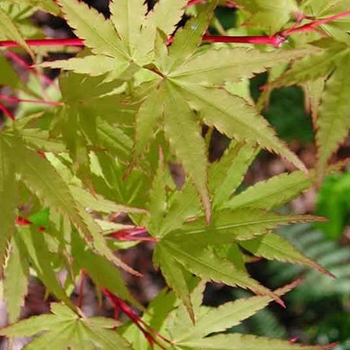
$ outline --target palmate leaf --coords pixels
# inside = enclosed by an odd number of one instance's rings
[[[269,296],[255,296],[247,298],[241,298],[234,301],[225,303],[216,308],[207,308],[201,307],[197,312],[196,323],[179,332],[176,329],[172,330],[172,340],[177,344],[182,344],[191,341],[202,339],[211,334],[224,331],[239,324],[246,319],[257,313],[260,310],[267,306],[272,300]],[[285,286],[273,292],[278,296],[282,296],[294,288],[298,285],[298,281]]]
[[[340,143],[344,141],[349,132],[350,126],[350,114],[349,110],[350,106],[349,100],[347,97],[350,91],[350,81],[349,74],[347,74],[347,68],[350,63],[350,50],[348,49],[346,54],[340,62],[336,70],[327,81],[325,87],[322,97],[322,101],[319,110],[316,123],[318,128],[316,139],[319,150],[318,151],[318,160],[317,165],[319,178],[323,178],[328,160],[337,149]]]
[[[158,29],[167,35],[171,34],[180,18],[187,2],[183,0],[175,2],[166,1],[156,5],[151,11],[147,13],[147,7],[143,0],[134,0],[130,1],[122,0],[111,1],[109,6],[111,13],[110,19],[106,20],[93,9],[90,9],[82,3],[63,0],[59,2],[62,8],[66,18],[77,34],[96,56],[89,55],[84,57],[42,63],[42,67],[61,68],[83,74],[98,75],[110,73],[109,79],[128,79],[144,65],[150,63],[154,55],[154,40]]]
[[[120,336],[114,329],[120,323],[114,320],[101,317],[84,318],[80,317],[64,305],[52,302],[51,307],[52,314],[31,317],[30,319],[24,320],[0,330],[0,334],[7,337],[22,336],[32,336],[41,333],[25,347],[26,349],[35,350],[43,350],[51,347],[58,350],[73,349],[79,350],[88,349],[94,349],[109,350],[116,349],[116,344],[120,350],[132,349],[125,339]]]
[[[133,271],[116,257],[108,247],[101,233],[98,225],[86,211],[74,198],[67,184],[46,159],[44,159],[36,152],[27,147],[19,135],[15,134],[2,132],[1,136],[6,156],[12,163],[16,172],[31,191],[35,193],[44,205],[56,210],[66,217],[70,219],[73,224],[92,248],[97,250],[100,254],[120,266],[124,266],[129,272]]]

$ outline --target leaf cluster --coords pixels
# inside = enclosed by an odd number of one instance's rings
[[[281,297],[296,284],[272,291],[249,275],[245,264],[254,257],[303,265],[330,276],[326,269],[302,253],[274,230],[281,225],[324,220],[312,215],[281,214],[278,209],[321,180],[331,170],[328,165],[331,156],[345,138],[350,127],[347,95],[350,87],[346,71],[349,62],[348,17],[320,24],[318,30],[307,36],[304,30],[290,36],[290,44],[280,48],[218,44],[202,45],[203,34],[219,22],[214,13],[218,0],[207,1],[188,11],[186,0],[158,1],[150,11],[143,0],[115,0],[110,2],[110,18],[106,19],[94,9],[77,0],[39,1],[1,2],[0,11],[0,26],[6,26],[5,39],[15,41],[35,59],[51,49],[28,45],[29,34],[16,11],[27,9],[46,11],[64,18],[85,47],[74,57],[62,60],[40,62],[31,69],[28,82],[24,84],[6,59],[0,55],[0,83],[9,86],[18,97],[19,105],[14,122],[9,120],[0,132],[0,217],[1,221],[0,256],[3,289],[11,325],[0,331],[4,336],[38,336],[25,348],[40,349],[51,343],[58,349],[116,349],[146,349],[148,344],[165,349],[327,349],[323,346],[306,346],[249,335],[221,333],[252,315],[273,300],[284,306]],[[141,318],[124,308],[134,324],[116,329],[118,323],[112,320],[87,317],[70,299],[71,292],[82,271],[90,276],[98,289],[144,310],[126,286],[121,270],[134,275],[141,275],[115,254],[116,250],[127,248],[143,239],[154,242],[153,264],[160,269],[171,292],[161,292]],[[278,136],[259,111],[268,100],[271,89],[298,83],[305,89],[317,132],[318,160],[316,170],[308,169]],[[348,0],[334,1],[330,7],[326,1],[284,1],[274,7],[262,0],[238,1],[237,18],[247,25],[246,34],[281,35],[311,19],[321,19],[347,11]],[[35,274],[61,303],[52,303],[51,314],[17,322],[30,274]],[[274,153],[286,160],[295,170],[262,181],[242,191],[244,176],[261,149]],[[201,305],[204,283],[210,281],[250,290],[257,295],[212,309]],[[256,106],[240,88],[248,85],[253,75],[269,71],[269,81]],[[209,146],[214,129],[231,140],[222,157],[214,162],[208,162]],[[41,81],[43,68],[61,68],[60,76],[47,87]],[[183,170],[184,178],[174,181],[169,167],[170,162]],[[128,225],[114,220],[120,213],[128,215]],[[67,271],[65,281],[58,280],[58,271]],[[185,13],[189,18],[183,26],[178,23]],[[28,104],[34,101],[42,103],[35,108]],[[1,109],[11,116],[4,105],[0,104]]]

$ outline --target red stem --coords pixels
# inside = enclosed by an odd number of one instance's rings
[[[7,51],[5,54],[6,56],[14,61],[24,68],[33,72],[37,77],[38,78],[43,80],[47,85],[52,86],[57,90],[59,90],[58,86],[54,83],[54,81],[49,78],[44,74],[43,74],[32,66],[30,65],[18,55],[11,51]],[[42,87],[42,91],[44,95],[46,95],[46,91],[45,91],[44,87]]]
[[[293,27],[285,30],[280,33],[270,37],[268,36],[247,36],[243,37],[217,36],[204,35],[203,40],[211,42],[236,43],[261,44],[271,45],[277,47],[281,46],[286,41],[286,37],[294,33],[312,31],[318,26],[350,15],[350,10],[322,19],[317,20],[298,27]],[[84,40],[77,38],[70,38],[66,39],[42,39],[26,40],[26,43],[30,46],[84,46]],[[16,47],[20,46],[16,41],[0,41],[0,47]],[[201,0],[190,0],[188,5],[193,5],[203,1]],[[171,42],[171,38],[169,38],[169,43]]]
[[[55,106],[62,106],[63,104],[62,102],[46,101],[42,100],[38,100],[22,99],[14,97],[7,96],[0,94],[0,99],[13,102],[24,102],[29,103],[46,105]]]
[[[69,38],[67,39],[42,39],[26,40],[26,43],[30,46],[84,46],[84,43],[82,39],[74,38]],[[16,47],[20,46],[17,42],[8,40],[9,41],[0,41],[0,47]]]
[[[203,37],[203,41],[207,41],[213,43],[239,43],[258,44],[262,44],[271,45],[277,47],[283,46],[281,45],[286,42],[286,38],[280,35],[276,34],[276,35],[270,37],[268,36],[220,36],[204,35]]]
[[[284,37],[295,33],[302,32],[306,32],[314,30],[315,28],[316,27],[330,22],[350,15],[350,10],[348,10],[341,13],[336,14],[332,16],[314,21],[303,25],[302,26],[294,27],[285,30],[280,33]]]
[[[277,47],[281,46],[286,40],[286,36],[299,32],[305,32],[314,30],[318,26],[350,15],[350,10],[322,19],[317,20],[298,27],[293,27],[285,30],[280,33],[270,37],[268,36],[245,36],[239,37],[203,35],[203,40],[211,42],[236,43],[262,44],[271,45]],[[26,40],[26,43],[30,46],[84,46],[84,42],[82,39],[74,38],[70,38],[68,39],[42,39]],[[0,47],[16,47],[20,46],[16,41],[0,41]],[[191,5],[201,2],[201,0],[192,0],[188,3]],[[168,42],[172,42],[170,38]]]
[[[120,310],[129,317],[134,324],[138,327],[152,347],[153,349],[153,344],[157,344],[162,350],[166,348],[156,339],[154,335],[158,336],[162,340],[170,344],[172,344],[168,339],[163,336],[158,332],[151,327],[140,318],[132,308],[131,308],[121,299],[117,296],[112,293],[108,290],[104,288],[100,288],[105,295],[110,301],[116,310]]]
[[[5,115],[12,120],[15,120],[15,118],[13,114],[0,102],[0,109],[4,114]]]

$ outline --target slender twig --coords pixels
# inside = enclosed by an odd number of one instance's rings
[[[42,73],[32,65],[29,64],[23,59],[20,56],[9,50],[5,53],[6,56],[24,68],[29,71],[32,71],[37,78],[42,80],[44,82],[49,86],[53,86],[56,90],[59,90],[58,86],[57,86],[53,80],[49,78],[44,74]],[[41,85],[43,94],[46,94],[46,92],[43,86],[42,87]]]
[[[16,102],[21,102],[46,105],[55,106],[62,106],[63,104],[62,102],[48,101],[42,100],[38,100],[24,99],[13,97],[7,96],[0,94],[0,99],[7,101]]]
[[[286,42],[288,36],[295,33],[302,32],[306,32],[316,30],[318,26],[350,15],[350,10],[344,12],[322,19],[317,20],[297,27],[292,27],[272,36],[218,36],[204,35],[202,40],[217,43],[236,43],[259,44],[271,45],[277,47],[279,47]],[[84,46],[84,40],[77,38],[70,38],[66,39],[42,39],[26,40],[26,43],[30,46]],[[9,41],[0,41],[0,47],[16,47],[20,46],[17,42],[8,40]],[[193,4],[202,2],[198,0],[193,0],[188,3]],[[169,38],[167,43],[171,43],[173,38]]]
[[[256,44],[262,44],[271,45],[276,47],[280,47],[288,40],[284,37],[277,34],[273,36],[221,36],[203,35],[203,41],[214,43],[235,43]]]
[[[285,37],[292,34],[300,32],[306,32],[314,30],[319,26],[336,20],[350,15],[350,10],[345,11],[326,18],[316,20],[306,24],[297,27],[293,27],[285,30],[280,33],[280,35]]]
[[[15,118],[13,114],[0,102],[0,109],[4,114],[5,115],[12,120],[15,120]]]
[[[82,39],[74,38],[68,38],[66,39],[38,39],[26,40],[26,43],[30,46],[84,46],[84,43]],[[0,41],[0,47],[18,47],[20,46],[17,42],[9,40],[5,41]]]

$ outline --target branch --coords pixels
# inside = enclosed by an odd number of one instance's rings
[[[316,29],[316,27],[336,20],[340,18],[346,17],[350,15],[350,10],[348,10],[341,13],[322,19],[316,20],[312,22],[302,25],[303,26],[294,27],[287,29],[281,32],[280,35],[285,37],[292,34],[300,32],[306,32],[311,31]]]

